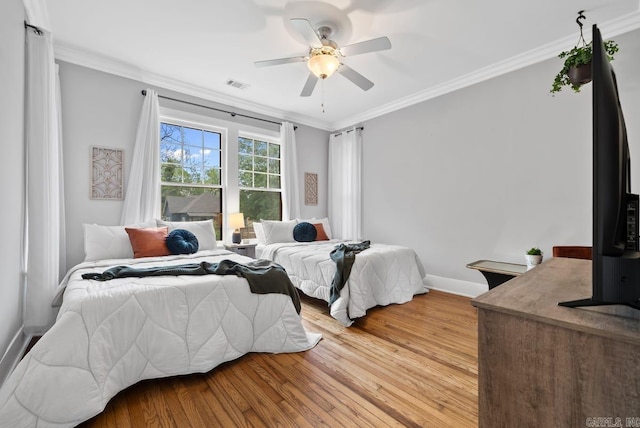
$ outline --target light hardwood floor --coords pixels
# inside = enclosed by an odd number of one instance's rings
[[[330,316],[324,302],[302,296],[304,325],[308,330],[323,333],[323,338],[316,347],[306,352],[290,354],[249,354],[220,366],[207,373],[140,382],[114,397],[103,412],[80,426],[129,428],[148,427],[303,427],[307,426],[348,427],[360,426],[379,427],[476,427],[478,423],[477,366],[477,314],[467,298],[436,291],[416,297],[409,303],[372,309],[351,327],[345,328]]]

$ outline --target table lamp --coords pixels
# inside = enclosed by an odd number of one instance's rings
[[[235,230],[232,235],[232,243],[237,244],[241,244],[241,235],[240,228],[246,227],[245,226],[243,213],[233,213],[229,215],[229,227]]]

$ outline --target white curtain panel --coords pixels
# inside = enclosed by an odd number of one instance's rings
[[[54,323],[56,311],[51,305],[57,285],[65,269],[64,211],[63,190],[62,151],[59,90],[56,86],[59,82],[57,75],[57,67],[54,61],[53,44],[51,34],[45,30],[38,32],[28,27],[26,31],[26,98],[25,105],[26,173],[25,240],[23,246],[26,284],[24,306],[24,328],[27,333],[34,334],[45,332]]]
[[[362,140],[361,129],[353,128],[339,134],[335,134],[330,137],[329,148],[329,199],[328,208],[332,231],[338,237],[345,240],[361,240],[361,172]]]
[[[299,175],[298,177],[297,156],[295,134],[293,124],[289,122],[283,122],[280,129],[281,134],[282,164],[281,168],[282,186],[282,201],[283,211],[282,216],[285,221],[301,217],[300,212]]]
[[[160,150],[159,146],[160,132],[158,93],[152,89],[147,89],[138,124],[134,150],[130,169],[121,218],[121,225],[133,224],[160,218]]]

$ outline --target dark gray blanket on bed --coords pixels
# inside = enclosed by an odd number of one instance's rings
[[[341,291],[348,279],[354,262],[356,254],[370,247],[370,241],[366,240],[355,244],[338,244],[330,254],[330,258],[336,263],[336,272],[332,280],[329,301],[329,305],[333,304],[338,298]]]
[[[108,269],[101,273],[87,273],[82,275],[82,279],[89,279],[101,281],[105,281],[118,278],[160,276],[201,275],[213,274],[220,275],[235,275],[247,279],[251,292],[258,294],[278,293],[290,296],[298,313],[300,313],[301,307],[298,293],[282,266],[268,260],[256,260],[243,264],[230,260],[223,260],[219,263],[211,263],[204,261],[200,263],[195,263],[169,266],[142,268],[136,268],[129,266],[116,266]]]

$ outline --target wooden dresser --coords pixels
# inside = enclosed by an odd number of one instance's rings
[[[583,308],[569,308],[558,306],[558,302],[591,297],[591,261],[565,258],[552,258],[526,273],[472,300],[472,304],[478,308],[479,426],[487,428],[504,427],[541,427],[640,426],[640,311],[624,306],[606,306]]]

